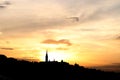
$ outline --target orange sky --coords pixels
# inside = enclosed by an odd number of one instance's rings
[[[99,0],[101,1],[93,0],[44,0],[11,0],[7,2],[11,3],[9,5],[5,5],[5,0],[1,0],[0,2],[0,6],[5,6],[4,8],[0,7],[0,53],[5,55],[9,57],[13,57],[21,59],[36,60],[38,60],[43,61],[44,59],[45,53],[47,49],[49,52],[49,58],[50,60],[54,60],[54,59],[59,61],[63,60],[68,62],[72,64],[77,63],[86,66],[107,65],[109,64],[120,63],[120,49],[119,51],[120,45],[120,22],[119,24],[120,17],[119,12],[120,14],[120,1],[118,0]]]

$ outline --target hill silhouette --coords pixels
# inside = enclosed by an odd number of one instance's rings
[[[69,63],[65,62],[61,61],[63,62],[52,61],[54,62],[31,62],[23,60],[18,60],[14,58],[8,58],[4,55],[0,55],[0,80],[120,80],[120,73],[111,72],[107,72],[99,70],[94,69],[84,68],[84,67],[77,64],[71,65]]]

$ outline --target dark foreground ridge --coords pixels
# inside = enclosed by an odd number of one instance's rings
[[[22,60],[18,60],[13,58],[7,58],[6,56],[2,55],[0,55],[0,80],[120,80],[120,73],[110,72],[105,72],[100,70],[84,68],[83,66],[79,66],[78,64],[72,65],[68,64],[70,63],[64,62],[55,62],[57,61],[49,62],[31,62]]]

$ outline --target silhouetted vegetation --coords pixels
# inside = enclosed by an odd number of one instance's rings
[[[71,65],[68,63],[63,61],[61,62],[54,61],[52,62],[31,62],[23,60],[19,60],[12,58],[7,58],[6,56],[2,55],[0,55],[0,80],[120,80],[120,73],[111,72],[107,72],[99,70],[93,69],[84,68],[84,67],[77,64]]]

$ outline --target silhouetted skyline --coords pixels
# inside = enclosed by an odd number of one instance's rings
[[[100,70],[95,69],[85,68],[84,67],[77,64],[71,65],[69,63],[65,62],[61,61],[63,62],[52,61],[48,62],[46,60],[43,62],[31,62],[23,60],[19,60],[12,58],[8,58],[4,55],[0,55],[0,80],[30,80],[28,79],[33,80],[42,80],[40,79],[49,80],[47,79],[54,80],[75,80],[73,79],[80,80],[89,80],[87,79],[92,80],[119,80],[120,78],[120,73],[111,72],[107,72]]]

